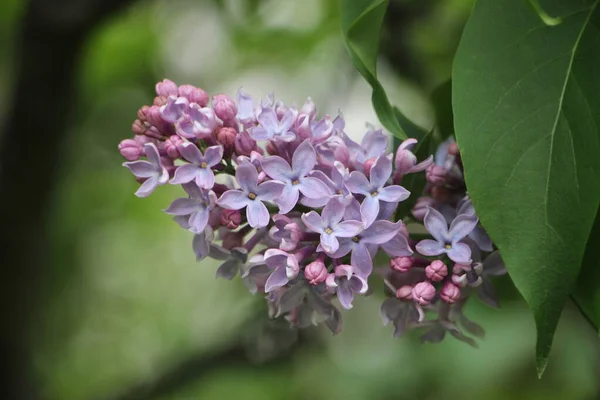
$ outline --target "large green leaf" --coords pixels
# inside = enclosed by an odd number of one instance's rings
[[[539,2],[545,11],[563,22],[555,26],[547,26],[526,0],[478,0],[467,24],[456,56],[453,72],[453,106],[455,114],[455,129],[465,168],[467,186],[481,221],[500,250],[512,278],[533,311],[538,332],[536,352],[539,375],[544,371],[554,334],[564,303],[576,280],[600,197],[600,150],[598,132],[600,120],[600,17],[596,0],[551,0]]]
[[[376,67],[381,29],[384,17],[388,4],[388,0],[340,0],[342,20],[342,28],[345,41],[349,54],[355,67],[359,72],[372,87],[372,101],[374,109],[382,125],[395,136],[404,139],[408,137],[399,123],[394,114],[394,110],[389,101],[386,93],[378,79]]]

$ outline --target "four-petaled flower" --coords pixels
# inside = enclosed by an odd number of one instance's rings
[[[314,232],[320,233],[320,244],[317,251],[324,251],[329,254],[334,253],[338,250],[339,244],[338,237],[343,238],[350,238],[356,236],[363,230],[364,226],[361,221],[353,220],[342,221],[345,210],[345,204],[340,200],[336,198],[332,198],[323,209],[321,216],[314,211],[302,215],[302,220],[307,227]]]
[[[297,116],[297,111],[292,108],[286,110],[280,121],[274,109],[269,107],[263,107],[257,118],[260,125],[249,130],[252,136],[256,140],[266,140],[279,139],[286,142],[290,142],[296,139],[296,135],[292,132],[290,130],[293,126]]]
[[[211,190],[202,189],[197,186],[195,182],[192,182],[181,185],[189,196],[189,198],[181,198],[174,200],[171,204],[165,211],[168,214],[179,216],[189,216],[188,222],[189,230],[197,234],[201,233],[205,228],[209,219],[210,212],[214,207],[216,200],[216,194]]]
[[[410,192],[401,186],[395,185],[385,186],[392,172],[392,162],[385,155],[377,158],[370,171],[370,181],[361,173],[357,171],[353,171],[345,184],[351,192],[366,196],[361,205],[361,214],[367,227],[376,220],[380,209],[380,201],[392,203],[403,201],[409,197]]]
[[[123,163],[123,166],[127,167],[136,177],[146,179],[140,187],[135,193],[136,196],[141,197],[146,197],[150,195],[158,185],[165,184],[169,178],[169,173],[163,165],[157,148],[153,143],[146,143],[144,146],[144,150],[147,160],[141,160]]]
[[[478,222],[478,218],[474,215],[463,214],[459,215],[452,221],[449,229],[445,218],[440,212],[433,208],[429,207],[424,219],[424,224],[426,228],[435,240],[427,239],[420,241],[416,246],[417,251],[421,254],[427,256],[435,256],[446,253],[451,260],[460,264],[471,264],[471,248],[466,244],[461,242],[476,226]]]
[[[335,272],[329,275],[326,280],[326,285],[330,288],[336,288],[337,296],[342,306],[346,309],[352,309],[352,302],[356,293],[363,294],[368,290],[368,285],[366,280],[355,273],[354,267],[350,265],[340,265],[336,267]]]
[[[171,181],[172,184],[181,184],[190,182],[194,180],[199,187],[205,189],[209,189],[213,187],[215,182],[215,177],[212,168],[220,163],[223,155],[223,146],[213,146],[206,148],[204,156],[195,144],[191,143],[185,143],[179,146],[179,151],[183,158],[191,163],[178,167],[175,171],[174,177]]]
[[[292,210],[297,203],[300,193],[309,198],[320,198],[325,197],[331,194],[329,188],[320,180],[316,178],[306,176],[314,167],[316,163],[316,153],[309,140],[305,140],[296,150],[292,157],[292,167],[282,158],[278,156],[273,156],[262,159],[261,164],[263,169],[268,176],[285,184],[285,188],[281,196],[276,201],[280,208],[280,212],[285,214]]]
[[[187,113],[181,116],[175,125],[176,131],[180,136],[190,139],[198,138],[201,139],[209,137],[217,126],[217,121],[213,110],[208,107],[202,107],[195,103],[193,103],[188,106]]]
[[[268,225],[270,218],[270,213],[262,201],[272,201],[278,198],[281,194],[284,188],[284,184],[276,181],[269,181],[258,184],[258,173],[255,167],[249,161],[245,161],[235,170],[236,178],[241,190],[228,190],[218,199],[217,204],[223,208],[236,210],[246,207],[246,214],[248,222],[251,227],[263,227]]]

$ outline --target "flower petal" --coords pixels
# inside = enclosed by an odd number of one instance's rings
[[[245,161],[237,167],[235,173],[237,181],[243,191],[247,193],[256,191],[258,183],[258,173],[255,166],[249,162]]]
[[[416,246],[416,250],[421,254],[427,256],[434,256],[442,254],[446,252],[446,250],[443,244],[437,241],[429,239],[425,239],[420,241]]]
[[[302,215],[301,218],[303,222],[307,228],[314,232],[321,233],[326,227],[325,222],[321,216],[315,211],[311,211]]]
[[[443,243],[447,241],[448,237],[448,226],[446,221],[444,217],[440,212],[433,208],[429,207],[424,219],[424,224],[429,233],[439,242]]]
[[[189,142],[181,144],[178,148],[181,155],[184,159],[191,163],[198,164],[198,165],[205,161],[205,157],[202,154],[198,147],[194,144]]]
[[[236,117],[239,121],[245,124],[252,122],[255,118],[254,111],[253,100],[251,96],[244,93],[240,88],[237,93],[238,111]]]
[[[338,250],[339,246],[339,242],[335,235],[333,234],[329,234],[325,232],[322,232],[320,238],[320,243],[326,253],[334,253]]]
[[[287,276],[285,267],[279,267],[274,270],[271,274],[267,280],[265,284],[265,292],[269,293],[270,292],[286,285],[289,281]]]
[[[361,173],[357,171],[353,171],[350,175],[348,179],[346,180],[345,184],[349,191],[353,193],[365,194],[370,194],[370,184],[366,177]]]
[[[461,214],[456,217],[452,222],[450,226],[449,232],[449,236],[452,242],[458,242],[472,232],[478,223],[478,219],[475,215]]]
[[[369,173],[371,186],[374,188],[380,188],[384,186],[391,175],[392,171],[392,163],[390,159],[384,155],[379,156],[373,165]],[[388,201],[398,201],[396,200],[385,200]]]
[[[342,238],[338,240],[339,244],[338,248],[334,253],[330,254],[331,258],[340,258],[345,256],[352,251],[356,244],[351,238]]]
[[[127,167],[136,177],[143,178],[149,178],[157,175],[157,171],[155,166],[151,163],[143,160],[138,160],[140,161],[128,162],[123,163],[123,166]]]
[[[279,123],[278,118],[275,112],[272,108],[263,108],[257,118],[260,125],[269,132],[270,136],[277,131],[279,127]]]
[[[275,199],[276,204],[279,206],[279,212],[282,214],[286,214],[294,208],[297,203],[299,196],[299,192],[297,188],[292,185],[287,185],[283,191],[280,196]]]
[[[362,221],[362,216],[360,212],[360,204],[356,198],[352,197],[350,202],[346,207],[344,215],[344,220],[349,220]]]
[[[257,227],[263,227],[268,225],[270,219],[270,215],[267,208],[262,202],[258,200],[249,201],[247,205],[246,213],[249,225],[254,228]]]
[[[238,210],[244,208],[251,201],[245,193],[239,190],[229,190],[224,192],[221,197],[217,200],[217,204],[221,207],[227,209],[234,210]]]
[[[273,179],[281,181],[286,183],[291,182],[291,178],[293,174],[292,170],[287,161],[282,158],[278,156],[272,156],[261,159],[261,165],[266,174]]]
[[[313,147],[310,143],[310,140],[306,139],[297,148],[294,153],[292,157],[292,169],[299,177],[303,177],[307,175],[314,167],[316,163],[316,153]]]
[[[380,200],[387,202],[400,202],[406,200],[410,196],[410,192],[403,187],[398,185],[392,185],[380,189],[378,192],[378,196]]]
[[[333,225],[337,224],[343,217],[345,210],[345,205],[340,199],[336,198],[332,198],[323,209],[321,214],[325,224],[331,227]]]
[[[365,223],[365,227],[369,227],[376,219],[380,209],[379,200],[375,197],[367,195],[363,201],[360,208],[362,217],[362,221]]]
[[[217,146],[211,146],[206,149],[204,154],[205,162],[209,165],[207,166],[212,167],[218,164],[222,159],[224,150],[223,146],[219,145],[215,145]]]
[[[351,263],[355,270],[356,274],[366,279],[371,273],[373,269],[373,262],[371,256],[364,243],[358,243],[354,248],[351,255]]]
[[[196,177],[197,173],[200,168],[194,164],[185,164],[178,167],[175,171],[174,176],[170,183],[173,184],[180,184],[187,183],[193,181]]]
[[[305,177],[301,179],[298,188],[302,193],[305,197],[316,199],[330,196],[331,192],[327,185],[317,178]]]
[[[196,212],[191,215],[189,221],[190,226],[190,230],[194,233],[199,233],[203,231],[207,225],[209,218],[209,211],[205,209]]]
[[[389,255],[395,257],[411,256],[413,252],[410,247],[406,238],[402,233],[398,233],[396,236],[389,241],[385,242],[380,245],[385,252]]]
[[[204,233],[194,235],[192,243],[193,250],[196,256],[197,262],[205,258],[209,255],[209,243],[206,237],[206,232],[202,232]]]
[[[215,276],[218,278],[223,278],[229,280],[236,276],[240,266],[239,260],[232,259],[226,261],[220,265],[216,272]]]
[[[158,149],[154,143],[146,143],[144,146],[144,153],[146,157],[150,163],[157,167],[162,166],[162,164],[160,160],[160,155]]]
[[[156,177],[150,177],[141,185],[135,193],[136,196],[142,198],[149,196],[154,190],[158,185],[158,178]]]
[[[469,264],[472,262],[471,257],[471,249],[467,244],[463,243],[453,243],[450,249],[447,250],[447,254],[450,259],[456,263],[463,264]]]
[[[337,237],[353,237],[358,235],[362,232],[364,228],[364,224],[360,221],[353,221],[349,220],[347,221],[343,221],[339,223],[335,226],[334,233]]]
[[[342,278],[338,284],[337,291],[337,296],[339,300],[341,305],[346,309],[352,309],[352,302],[354,298],[354,293],[351,289],[348,280]]]
[[[173,201],[169,207],[164,212],[171,215],[189,215],[196,212],[200,209],[200,204],[198,200],[191,199],[187,198],[180,198]]]
[[[195,179],[196,184],[200,187],[204,189],[209,189],[213,188],[215,182],[215,178],[214,173],[210,168],[198,168]]]
[[[188,183],[182,184],[182,187],[189,196],[190,198],[197,199],[204,199],[205,197],[202,190],[198,186],[195,182],[190,182]]]
[[[268,181],[260,184],[257,188],[255,192],[257,196],[260,200],[271,201],[275,200],[282,195],[283,191],[286,190],[285,186],[283,183],[276,181]]]
[[[366,243],[378,244],[382,244],[388,242],[394,238],[402,227],[402,222],[395,223],[385,220],[377,220],[366,229],[364,231],[361,236],[362,236],[361,242]]]

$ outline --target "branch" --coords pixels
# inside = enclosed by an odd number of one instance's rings
[[[133,0],[31,0],[28,5],[13,56],[17,73],[12,97],[13,103],[1,132],[0,149],[0,237],[3,274],[0,285],[0,312],[5,327],[0,334],[0,342],[5,383],[0,389],[0,397],[26,399],[37,398],[30,376],[29,332],[40,278],[47,273],[48,233],[46,229],[46,218],[65,140],[69,111],[75,100],[73,95],[80,52],[91,32],[110,15],[130,4]]]

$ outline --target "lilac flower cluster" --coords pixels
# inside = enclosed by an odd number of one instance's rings
[[[384,302],[381,310],[385,322],[393,321],[398,335],[408,328],[427,328],[426,338],[433,340],[448,331],[459,338],[464,337],[456,326],[456,316],[465,319],[460,311],[469,293],[474,291],[489,302],[495,302],[488,277],[503,271],[499,257],[481,257],[493,251],[491,242],[479,224],[472,205],[466,195],[458,153],[453,143],[444,143],[437,155],[419,163],[411,148],[417,143],[415,139],[405,140],[392,154],[388,137],[380,130],[370,128],[360,143],[353,142],[344,131],[345,123],[341,112],[336,118],[318,117],[315,105],[310,98],[299,108],[276,101],[270,96],[257,102],[240,90],[235,101],[223,93],[210,98],[202,89],[165,80],[158,83],[153,106],[142,106],[133,125],[134,138],[124,140],[118,145],[126,165],[141,185],[135,195],[147,197],[161,184],[181,185],[188,196],[174,200],[166,210],[179,225],[193,233],[192,247],[198,261],[208,257],[222,261],[215,275],[229,280],[238,274],[252,293],[264,293],[273,316],[285,316],[292,326],[303,327],[323,322],[336,334],[341,328],[341,314],[333,301],[336,297],[343,309],[351,309],[356,296],[368,293],[376,255],[381,254],[390,259],[390,266],[378,271],[393,296]],[[428,182],[426,196],[419,198],[413,210],[414,219],[422,221],[433,238],[415,241],[404,223],[412,219],[395,220],[398,204],[408,199],[410,192],[401,186],[405,175],[424,171]],[[424,310],[438,312],[435,320],[426,320]]]

